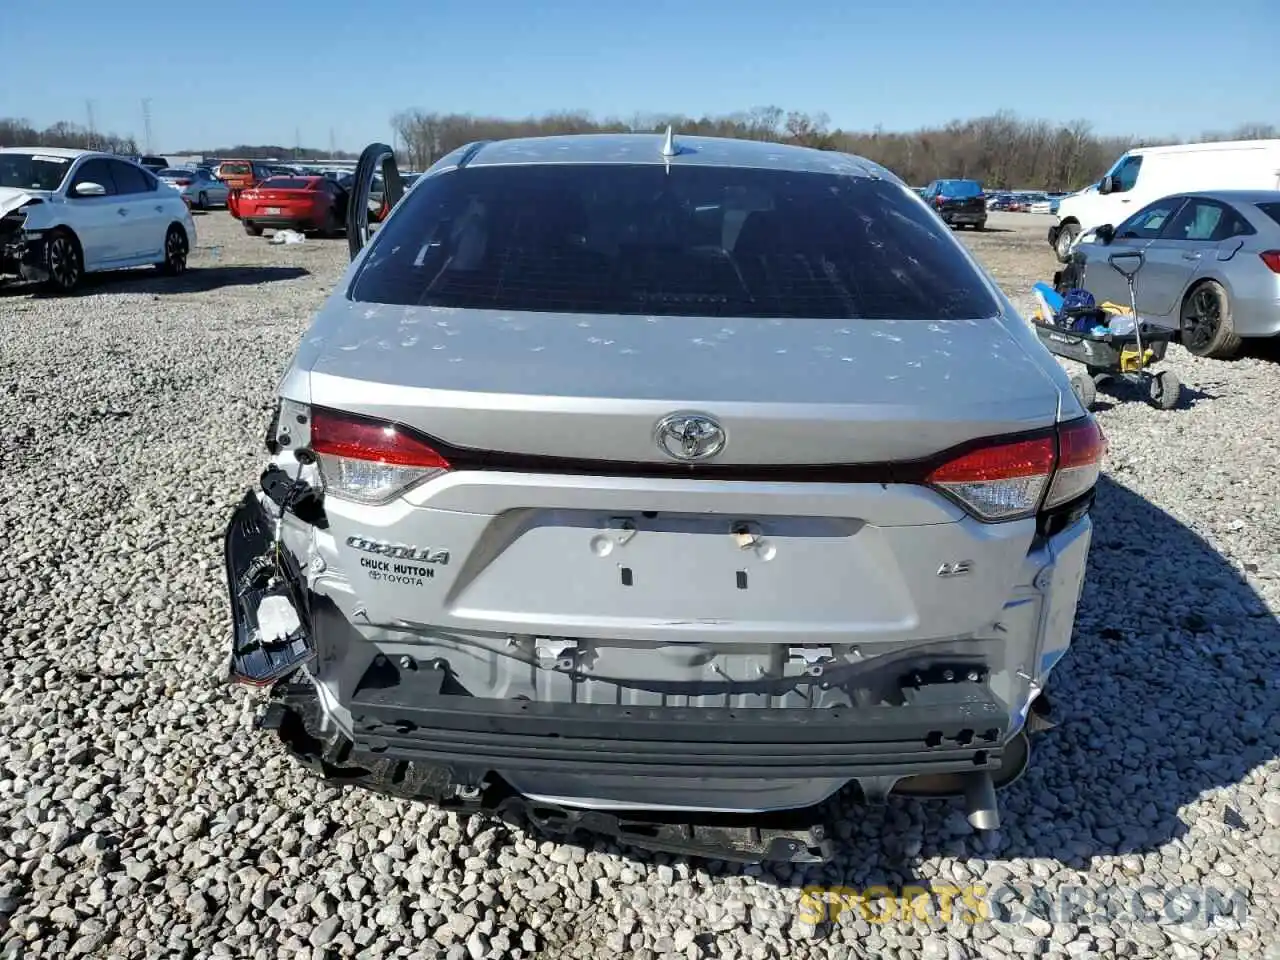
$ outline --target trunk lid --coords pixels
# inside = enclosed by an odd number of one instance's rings
[[[327,530],[321,539],[330,567],[349,578],[368,622],[476,634],[595,638],[602,675],[643,676],[655,663],[636,643],[786,644],[915,641],[973,635],[997,620],[1020,579],[1035,520],[981,525],[936,491],[908,483],[722,481],[682,475],[654,440],[655,422],[675,410],[694,409],[718,418],[729,438],[716,464],[765,465],[854,463],[919,458],[965,441],[1053,424],[1058,412],[1056,387],[996,319],[954,322],[739,320],[513,313],[377,306],[333,300],[298,355],[310,372],[309,403],[398,421],[458,447],[614,463],[607,472],[585,465],[572,476],[533,469],[459,469],[412,488],[386,506],[368,507],[326,497]],[[965,576],[943,577],[939,565],[967,561]],[[387,545],[408,545],[400,558]]]
[[[688,408],[718,417],[729,440],[718,462],[738,464],[822,464],[888,461],[920,457],[967,440],[1051,425],[1059,412],[1056,386],[996,318],[943,322],[789,320],[577,315],[372,305],[334,299],[325,307],[299,351],[299,366],[310,370],[310,403],[403,422],[450,445],[509,453],[630,462],[671,462],[652,438],[657,418]]]

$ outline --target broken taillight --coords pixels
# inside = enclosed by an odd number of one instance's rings
[[[429,445],[401,427],[391,422],[325,409],[313,409],[311,424],[311,449],[317,456],[327,495],[369,504],[385,503],[411,486],[451,470],[449,462]]]
[[[1019,519],[1033,515],[1043,506],[1057,506],[1086,493],[1096,484],[1105,447],[1102,433],[1091,416],[1058,427],[1056,432],[1028,439],[992,443],[967,452],[933,470],[926,481],[946,493],[979,519],[989,522]]]

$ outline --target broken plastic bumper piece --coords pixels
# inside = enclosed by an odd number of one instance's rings
[[[296,670],[314,656],[302,578],[291,555],[274,541],[273,522],[254,493],[250,490],[235,510],[227,527],[224,544],[227,582],[233,625],[229,671],[230,679],[255,685],[268,685]]]

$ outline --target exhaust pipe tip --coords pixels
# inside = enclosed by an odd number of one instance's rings
[[[964,799],[966,811],[966,819],[975,830],[984,831],[997,830],[1000,825],[998,805],[994,783],[990,774],[986,772],[969,774],[966,778],[964,789]]]
[[[1029,733],[1038,733],[1047,731],[1055,728],[1057,724],[1052,718],[1052,711],[1051,704],[1046,693],[1042,692],[1032,700],[1027,713],[1026,728]]]

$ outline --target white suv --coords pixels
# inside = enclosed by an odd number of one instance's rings
[[[188,253],[196,239],[195,223],[180,194],[140,165],[120,157],[90,151],[44,148],[0,148],[0,277],[9,274],[44,282],[58,293],[76,289],[86,273],[152,264],[171,274],[185,271]]]

